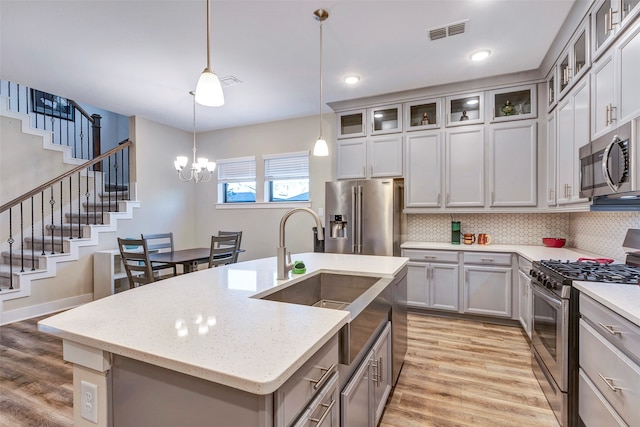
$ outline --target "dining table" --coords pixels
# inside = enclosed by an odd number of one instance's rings
[[[150,254],[148,259],[152,262],[169,264],[173,265],[182,265],[183,269],[183,273],[190,273],[198,270],[198,265],[204,263],[208,263],[212,249],[208,248],[195,248],[176,250],[169,252],[159,252]],[[239,253],[246,251],[243,249],[238,249]]]

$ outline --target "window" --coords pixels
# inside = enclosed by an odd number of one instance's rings
[[[218,161],[218,182],[220,198],[219,202],[226,203],[233,203],[256,202],[256,166],[255,157],[247,157],[243,158],[227,159]]]
[[[282,202],[309,201],[309,151],[304,152],[290,153],[275,155],[264,155],[265,169],[265,193],[269,202]]]

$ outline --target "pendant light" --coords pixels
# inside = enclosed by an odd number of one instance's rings
[[[328,156],[328,146],[323,136],[323,117],[322,112],[323,108],[322,95],[322,84],[323,80],[322,65],[322,50],[323,45],[322,28],[323,21],[325,21],[329,16],[328,12],[323,9],[319,9],[314,12],[315,19],[320,21],[320,91],[320,101],[319,105],[320,113],[320,136],[315,144],[313,152],[314,156]]]
[[[193,109],[193,161],[189,170],[189,175],[185,176],[185,168],[188,162],[188,158],[185,156],[178,156],[174,162],[174,166],[178,174],[179,179],[185,182],[194,181],[195,183],[202,182],[208,182],[212,179],[216,164],[215,162],[209,162],[207,158],[196,158],[196,137],[195,118],[196,104],[194,91],[189,93],[194,96]]]
[[[224,105],[224,96],[219,78],[211,68],[210,51],[210,4],[211,0],[207,0],[206,15],[207,22],[206,29],[207,64],[198,81],[195,93],[195,101],[199,104],[212,107]]]

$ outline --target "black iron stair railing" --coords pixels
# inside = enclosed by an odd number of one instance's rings
[[[128,177],[131,140],[124,140],[116,147],[92,159],[0,206],[0,224],[9,223],[1,228],[9,232],[5,235],[10,249],[2,253],[3,264],[9,264],[0,274],[0,292],[3,288],[14,289],[13,277],[14,269],[24,272],[28,268],[35,271],[38,256],[60,253],[64,253],[64,239],[82,238],[82,225],[104,224],[104,215],[109,212],[117,212],[119,208],[118,203],[129,199],[130,178]],[[19,216],[19,230],[14,229],[15,215]],[[20,250],[15,250],[14,245],[20,240]],[[41,236],[36,238],[36,228]]]

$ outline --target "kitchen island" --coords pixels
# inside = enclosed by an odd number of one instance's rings
[[[144,372],[142,381],[154,376],[167,378],[172,384],[195,383],[197,389],[213,387],[204,394],[229,397],[222,407],[250,400],[248,412],[257,412],[258,425],[271,425],[273,406],[272,395],[277,391],[316,354],[334,341],[342,328],[350,322],[350,312],[258,299],[272,292],[292,285],[317,273],[334,273],[394,279],[405,268],[407,258],[309,253],[295,255],[307,266],[307,273],[278,281],[275,257],[239,263],[180,276],[141,287],[92,302],[41,321],[38,330],[63,338],[64,359],[74,364],[74,411],[75,425],[120,425],[114,421],[114,402],[136,401],[140,412],[152,412],[173,396],[158,389],[158,401],[154,403],[155,393],[143,400],[140,395],[122,396],[128,392],[116,385],[120,378],[112,368],[120,363],[132,372]],[[97,386],[96,394],[81,393],[83,383]],[[119,396],[113,396],[113,389],[120,389]],[[177,401],[174,409],[177,413],[181,403]],[[145,385],[153,390],[153,381]]]

